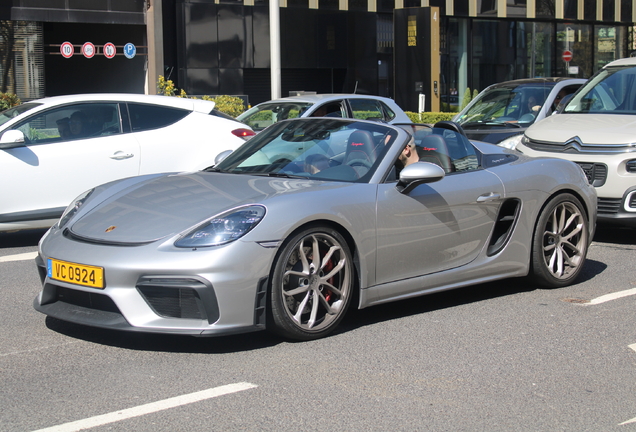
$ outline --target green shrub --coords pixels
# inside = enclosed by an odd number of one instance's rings
[[[10,93],[0,93],[0,111],[2,111],[7,109],[21,104],[21,101],[17,95]]]
[[[214,98],[209,98],[214,101],[218,110],[233,117],[236,117],[245,111],[245,105],[243,99],[235,96],[221,95]],[[204,95],[203,99],[207,98]]]
[[[445,121],[452,120],[456,113],[448,112],[424,112],[422,113],[406,112],[407,116],[415,123],[435,124],[439,121]]]
[[[218,110],[233,117],[237,117],[240,114],[245,111],[245,106],[243,101],[240,97],[221,95],[216,97],[206,96],[202,96],[202,100],[214,101]],[[158,94],[184,98],[190,98],[183,89],[180,90],[176,88],[172,80],[166,80],[164,76],[160,75],[157,84]],[[197,99],[196,97],[192,97],[192,99]]]

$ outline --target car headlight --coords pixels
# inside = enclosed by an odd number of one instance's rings
[[[238,239],[246,234],[256,226],[263,218],[266,212],[264,207],[259,205],[252,205],[234,209],[216,216],[208,220],[191,231],[175,242],[175,246],[183,248],[202,247],[216,246],[228,243]]]
[[[94,189],[91,189],[86,191],[80,195],[66,208],[61,217],[58,223],[58,227],[61,228],[69,222],[70,220],[77,212],[84,203],[90,196],[93,193]]]
[[[514,150],[519,143],[520,143],[523,136],[523,134],[519,134],[507,138],[497,144],[499,146],[509,149]]]

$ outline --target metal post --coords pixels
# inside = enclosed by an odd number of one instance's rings
[[[270,42],[271,86],[271,99],[277,99],[281,97],[281,70],[280,47],[280,25],[279,0],[269,0],[270,24]]]
[[[146,79],[146,94],[157,94],[157,87],[158,77],[163,74],[164,63],[163,50],[162,6],[162,0],[153,0],[147,2],[146,19],[147,38],[148,48]]]

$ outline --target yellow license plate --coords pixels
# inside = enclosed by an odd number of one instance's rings
[[[47,264],[47,272],[49,277],[53,279],[70,283],[96,288],[104,288],[103,267],[91,266],[69,262],[62,261],[54,259],[48,259]]]

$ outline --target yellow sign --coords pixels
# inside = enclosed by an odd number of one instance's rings
[[[417,17],[412,15],[413,16],[408,16],[408,25],[407,30],[408,46],[417,46]]]

